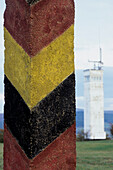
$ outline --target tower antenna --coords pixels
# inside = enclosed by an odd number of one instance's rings
[[[103,63],[102,60],[102,49],[100,47],[100,60],[98,61],[92,61],[88,60],[88,62],[90,62],[94,63],[94,70],[97,69],[97,70],[101,70],[102,68]],[[98,66],[97,67],[97,65],[98,65]]]
[[[98,62],[98,60],[94,61],[87,60],[89,61],[87,62],[92,62],[94,65],[94,70],[97,70],[95,69],[100,70],[102,69],[102,65],[104,64],[102,61],[102,48],[100,46],[100,26],[99,28],[99,58],[100,58]]]
[[[100,62],[102,62],[102,49],[100,47]]]

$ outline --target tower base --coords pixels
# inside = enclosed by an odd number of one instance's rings
[[[92,135],[90,135],[86,138],[88,139],[95,140],[102,140],[106,139],[106,132],[101,132],[103,133],[96,133]]]

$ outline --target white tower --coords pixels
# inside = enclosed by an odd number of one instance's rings
[[[84,132],[88,134],[86,138],[91,139],[105,139],[106,137],[106,133],[104,130],[104,99],[103,82],[103,71],[101,68],[101,66],[98,66],[96,70],[95,63],[96,62],[99,64],[102,64],[101,59],[98,63],[97,61],[93,61],[94,63],[94,69],[92,69],[84,70],[84,97],[85,101],[84,106]]]

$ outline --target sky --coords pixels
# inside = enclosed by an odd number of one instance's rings
[[[4,97],[4,87],[3,83],[4,79],[4,45],[3,30],[3,15],[5,7],[5,5],[4,0],[1,0],[0,3],[0,113],[3,113]]]
[[[113,110],[113,88],[112,90],[113,84],[113,72],[113,0],[76,0],[75,6],[76,4],[75,35],[75,66],[76,70],[82,69],[93,68],[92,64],[87,61],[90,60],[99,60],[99,49],[101,46],[102,50],[102,61],[103,59],[105,69],[104,70],[104,109],[107,110]],[[84,108],[83,83],[83,71],[81,71],[81,77],[78,70],[78,72],[76,72],[77,81],[76,82],[76,96],[77,108]],[[83,92],[81,93],[78,92]]]
[[[76,4],[75,2],[76,8],[75,27],[75,63],[76,69],[84,69],[92,66],[89,66],[88,59],[91,60],[98,60],[99,58],[99,47],[103,48],[102,49],[102,54],[104,65],[105,66],[113,66],[113,17],[113,0],[76,0]]]
[[[75,68],[78,69],[85,69],[93,66],[88,63],[88,59],[93,60],[98,60],[99,58],[99,47],[103,48],[102,49],[102,54],[104,65],[105,66],[110,67],[108,66],[113,67],[113,16],[113,0],[76,0],[75,3],[75,38],[74,42],[75,46],[74,50],[75,54]],[[3,71],[4,55],[4,49],[3,28],[3,13],[5,8],[5,4],[4,1],[6,0],[1,0],[0,3],[0,55],[0,113],[3,113],[3,109],[4,101],[3,102],[4,97],[3,90],[4,92],[3,83],[3,79],[4,75]],[[79,98],[81,103],[83,102],[83,96],[78,95],[77,98],[78,104],[79,102]],[[111,98],[113,102],[113,98],[109,97]],[[108,96],[108,100],[109,102],[109,98]]]

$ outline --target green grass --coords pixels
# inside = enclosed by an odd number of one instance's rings
[[[3,143],[0,143],[0,170],[3,170]]]
[[[77,166],[76,170],[113,170],[113,140],[107,140],[105,141],[88,141],[78,142],[76,143],[77,151]]]

